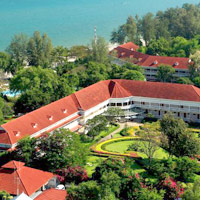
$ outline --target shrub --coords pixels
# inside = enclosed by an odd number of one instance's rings
[[[158,185],[158,189],[164,189],[165,191],[164,199],[171,200],[173,200],[180,197],[183,193],[184,189],[182,188],[180,184],[178,184],[175,180],[170,177],[167,177],[161,181]]]
[[[83,143],[88,143],[93,141],[94,140],[90,137],[84,134],[82,134],[81,133],[80,138]]]
[[[176,174],[176,179],[180,181],[190,181],[194,178],[195,174],[196,173],[200,171],[200,169],[199,164],[198,164],[196,159],[192,159],[188,157],[180,157],[182,158],[178,158],[175,160],[176,166],[175,170]]]
[[[129,136],[131,134],[129,133],[127,128],[126,128],[120,131],[120,133],[121,136]]]
[[[75,166],[77,167],[69,167],[65,169],[57,170],[56,172],[58,175],[58,179],[61,180],[59,181],[64,183],[69,182],[75,182],[73,183],[78,184],[84,181],[88,180],[88,176],[86,170],[79,166]]]

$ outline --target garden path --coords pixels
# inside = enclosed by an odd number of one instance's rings
[[[123,129],[124,129],[125,125],[129,126],[127,127],[139,126],[144,125],[142,123],[132,122],[127,122],[123,123],[119,123],[120,126],[118,126],[120,127],[105,137],[100,140],[99,143],[100,143],[109,139],[113,138],[114,135],[119,132]]]

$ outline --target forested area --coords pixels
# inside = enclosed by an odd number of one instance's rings
[[[158,11],[155,15],[152,13],[148,13],[140,18],[137,14],[135,17],[129,16],[126,23],[118,27],[118,29],[114,30],[111,35],[111,42],[116,42],[121,44],[126,42],[131,41],[138,43],[140,38],[143,38],[147,46],[152,40],[156,40],[162,38],[168,39],[177,37],[179,36],[189,40],[194,38],[200,34],[200,4],[196,5],[190,4],[184,4],[181,8],[177,7],[178,8],[170,8],[165,11]]]

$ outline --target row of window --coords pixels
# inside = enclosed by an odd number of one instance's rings
[[[181,117],[181,113],[179,111],[178,113],[174,112],[175,115],[176,113],[178,117]],[[161,116],[161,111],[154,110],[156,111],[154,112],[158,112],[158,115]],[[200,114],[194,114],[192,115],[197,115],[197,119],[200,119]],[[187,113],[183,113],[183,117],[186,118],[187,118]],[[148,112],[148,110],[145,110],[146,115]],[[165,114],[168,112],[166,111],[162,112]]]
[[[128,101],[130,102],[118,103],[111,103],[106,106],[116,106],[120,107],[124,106],[133,105],[135,104],[138,105],[142,104],[140,105],[148,105],[149,107],[150,103],[148,102],[140,102]],[[176,108],[183,108],[181,109],[185,108],[188,109],[189,107],[181,105],[174,105],[164,104],[160,104],[152,103],[151,105],[153,106],[171,108],[169,107],[173,108],[171,107]],[[200,108],[196,107],[190,107],[190,109],[194,109],[197,110]]]

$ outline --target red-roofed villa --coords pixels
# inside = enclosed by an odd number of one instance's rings
[[[190,62],[191,62],[189,58],[180,57],[176,57],[156,56],[148,55],[136,51],[140,48],[132,42],[128,42],[128,43],[121,45],[117,47],[113,50],[111,51],[111,55],[115,55],[114,56],[116,59],[113,60],[114,63],[119,65],[121,66],[127,62],[129,62],[140,66],[145,70],[144,74],[146,75],[146,79],[149,80],[154,80],[156,79],[157,69],[161,64],[168,65],[172,66],[175,70],[175,77],[188,77],[189,75],[189,68]]]
[[[55,176],[52,173],[28,167],[25,166],[25,163],[16,161],[11,161],[3,165],[0,169],[0,191],[5,191],[14,196],[24,193],[29,196],[32,197],[36,194],[36,192],[44,190],[49,187],[54,187],[57,185],[57,181]]]

